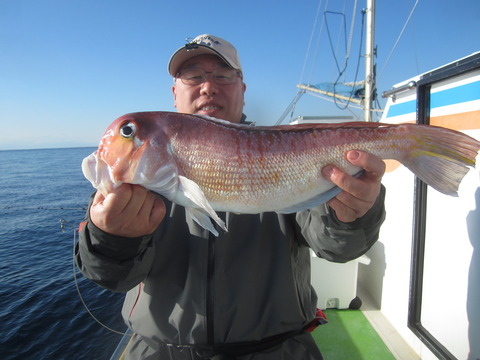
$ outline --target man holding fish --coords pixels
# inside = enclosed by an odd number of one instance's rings
[[[125,359],[241,359],[276,360],[281,359],[304,360],[323,359],[308,329],[315,323],[317,297],[310,283],[310,248],[319,256],[331,261],[343,262],[354,259],[366,252],[375,243],[384,215],[384,189],[380,182],[385,170],[384,162],[378,157],[365,152],[353,150],[346,153],[348,162],[365,171],[359,176],[352,176],[333,165],[324,166],[321,175],[343,191],[324,204],[292,213],[268,212],[257,214],[219,211],[217,224],[224,223],[226,227],[202,226],[202,216],[192,216],[184,207],[159,197],[144,186],[126,183],[95,194],[87,215],[87,220],[81,228],[76,262],[85,275],[102,286],[115,291],[128,292],[122,312],[126,322],[134,334],[125,354]],[[174,77],[173,94],[175,106],[179,113],[204,115],[234,123],[246,123],[243,112],[245,85],[239,59],[235,48],[225,40],[211,35],[200,35],[174,53],[170,60],[169,73]],[[137,128],[131,126],[123,130],[126,137]]]

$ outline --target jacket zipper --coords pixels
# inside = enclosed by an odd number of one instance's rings
[[[208,241],[208,250],[207,273],[207,288],[206,311],[207,339],[207,345],[214,345],[214,290],[215,262],[215,240],[209,232]]]

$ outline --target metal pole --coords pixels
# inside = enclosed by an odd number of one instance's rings
[[[372,110],[373,94],[375,89],[374,58],[374,40],[375,18],[375,0],[367,0],[366,16],[366,42],[365,65],[365,88],[364,121],[372,121]]]

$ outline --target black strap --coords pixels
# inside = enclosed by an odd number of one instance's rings
[[[297,335],[307,332],[311,332],[318,326],[328,322],[325,315],[322,310],[317,309],[316,316],[314,320],[313,320],[302,329],[291,331],[276,335],[257,341],[240,342],[211,345],[184,345],[164,344],[173,349],[183,351],[187,348],[202,359],[219,360],[234,360],[238,357],[271,349],[281,344],[287,340]]]
[[[226,358],[230,357],[234,359],[239,356],[260,352],[276,347],[288,339],[304,332],[303,328],[298,330],[292,331],[276,335],[257,341],[245,342],[229,343],[213,345],[196,345],[195,348],[198,356],[205,359],[209,359],[214,357],[220,355]]]

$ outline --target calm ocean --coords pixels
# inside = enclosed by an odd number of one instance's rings
[[[93,188],[83,176],[81,170],[81,160],[96,149],[93,148],[0,151],[0,352],[2,360],[19,359],[51,360],[60,359],[109,359],[121,336],[103,328],[90,316],[83,306],[76,289],[73,273],[72,260],[74,229],[83,218]],[[120,314],[124,295],[106,291],[86,279],[77,271],[78,284],[82,295],[91,312],[101,321],[112,328],[123,332],[126,328]],[[64,232],[60,226],[64,219]]]

